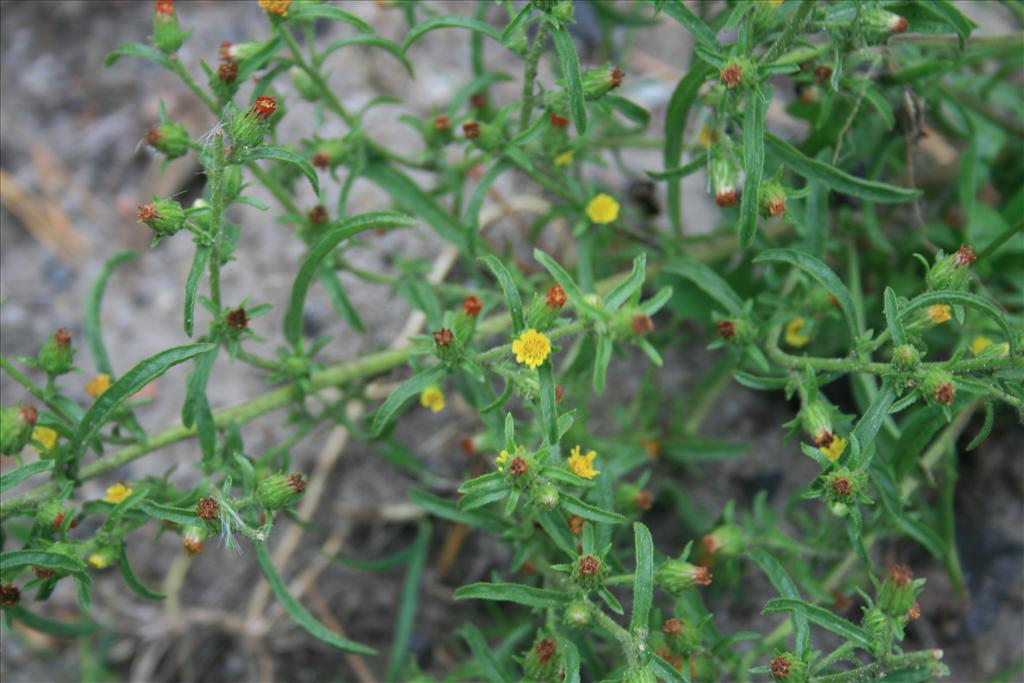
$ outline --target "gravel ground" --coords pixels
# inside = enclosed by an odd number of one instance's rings
[[[184,239],[166,240],[150,251],[148,232],[134,223],[135,206],[153,194],[193,194],[202,183],[190,161],[174,161],[165,175],[139,141],[156,119],[159,101],[195,135],[215,123],[174,77],[139,59],[127,59],[104,69],[104,55],[123,41],[143,41],[151,30],[151,4],[139,2],[5,2],[0,3],[0,166],[46,220],[34,222],[5,205],[0,211],[0,323],[4,356],[30,354],[60,324],[81,335],[83,300],[104,259],[124,248],[142,252],[112,279],[103,310],[104,331],[118,372],[157,351],[186,341],[180,325],[182,283],[189,266],[191,245]],[[250,553],[236,554],[212,545],[183,575],[177,542],[136,533],[131,539],[132,560],[143,579],[156,586],[169,571],[183,581],[177,602],[166,607],[124,597],[123,582],[112,574],[96,581],[96,615],[117,628],[91,652],[33,634],[2,632],[0,670],[4,681],[129,680],[356,680],[361,663],[313,643],[274,607],[252,614],[250,596],[259,579]],[[943,647],[956,681],[983,681],[1021,660],[1024,629],[1024,464],[1013,452],[1021,431],[1017,425],[996,432],[984,446],[961,460],[957,505],[959,533],[971,600],[962,600],[951,589],[942,566],[904,546],[883,548],[884,558],[909,560],[930,581],[921,603],[925,617],[910,629],[908,646]],[[792,417],[793,407],[733,386],[702,433],[753,443],[747,457],[684,470],[659,464],[654,481],[668,480],[649,519],[659,548],[677,548],[700,530],[679,525],[669,488],[680,487],[712,516],[732,497],[742,510],[754,490],[772,488],[775,507],[811,476],[810,462],[792,457],[797,446],[783,442],[780,424]],[[381,518],[407,514],[406,493],[415,478],[382,462],[372,447],[352,442],[335,465],[314,523],[289,565],[289,578],[316,562],[316,549],[335,535],[349,557],[382,557],[410,543],[416,524]],[[436,32],[411,51],[420,77],[411,80],[387,54],[355,47],[334,54],[330,83],[352,109],[379,95],[400,96],[414,115],[427,115],[469,79],[468,50],[463,33]],[[453,587],[482,577],[508,560],[507,549],[490,535],[470,534],[456,563],[445,572],[438,561],[451,526],[437,522],[412,644],[423,668],[438,673],[452,668],[459,656],[450,632],[480,608],[450,601]],[[226,268],[223,288],[228,301],[254,295],[282,310],[303,245],[269,214],[237,206],[230,217],[245,229],[237,254],[239,265]],[[388,652],[402,571],[370,573],[333,565],[322,574],[305,602],[332,615],[352,638]],[[338,321],[320,291],[311,293],[306,323],[333,337],[324,361],[349,359],[392,342],[406,321],[409,306],[386,288],[344,278],[369,333],[359,336]],[[265,19],[253,2],[176,2],[183,24],[197,29],[180,58],[196,74],[200,57],[212,63],[222,39],[237,42],[266,35]],[[691,46],[665,21],[632,50],[626,94],[655,112],[654,131]],[[457,443],[476,427],[467,410],[456,404],[442,420],[414,410],[396,433],[436,473],[439,490],[461,475],[467,461]],[[418,229],[373,237],[373,248],[352,252],[352,260],[364,269],[393,271],[396,259],[432,259],[443,247],[430,231]],[[743,595],[714,597],[720,628],[770,628],[774,621],[751,610],[772,590],[754,573],[743,578]],[[178,421],[185,370],[179,367],[157,382],[155,401],[138,415],[147,429],[156,430]],[[691,387],[710,363],[697,338],[667,356],[661,385],[677,393]],[[134,463],[110,479],[160,474],[177,464],[179,481],[188,482],[196,444],[181,443]],[[223,365],[216,368],[210,398],[216,409],[264,390],[259,376]],[[402,14],[368,1],[346,7],[371,23],[379,34],[400,42],[406,31]],[[397,120],[402,108],[383,107],[369,134],[395,148],[415,148],[416,140]],[[713,220],[700,177],[684,183],[684,201],[693,231],[707,229]],[[314,121],[313,107],[291,97],[282,140],[297,140]],[[281,439],[273,414],[246,429],[246,447],[256,454]],[[329,434],[321,429],[291,449],[297,468],[311,472]],[[629,396],[647,364],[633,357],[613,365],[609,382]],[[353,196],[353,213],[387,207],[387,201],[374,187],[360,182]],[[272,349],[282,340],[273,314],[256,325]],[[657,150],[626,157],[634,169],[661,167]],[[74,595],[59,591],[51,605],[56,616],[74,611]],[[20,389],[3,376],[0,380],[4,406],[21,399]],[[488,46],[488,65],[496,70],[511,63],[500,47]],[[69,381],[78,399],[92,370],[83,350],[79,360],[87,375]],[[317,37],[323,45],[350,32],[346,27],[326,27]],[[495,225],[496,240],[515,236],[511,220]],[[516,82],[494,90],[498,99],[518,96]],[[100,496],[106,480],[85,483],[85,496]],[[996,10],[969,4],[964,9],[983,20]],[[430,5],[463,14],[467,6],[455,1]],[[379,678],[385,663],[379,657],[364,662]],[[610,167],[604,180],[619,186],[624,180]],[[582,8],[581,39],[592,35]],[[342,130],[328,117],[323,136]],[[299,206],[312,207],[313,196],[300,195]],[[658,418],[667,424],[680,418],[668,411]],[[510,194],[520,188],[514,182],[498,188]],[[592,64],[607,59],[594,51]]]

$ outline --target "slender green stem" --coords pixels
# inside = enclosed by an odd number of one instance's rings
[[[522,105],[519,120],[519,132],[521,133],[528,128],[535,100],[535,84],[538,68],[538,64],[546,42],[548,27],[547,21],[542,21],[535,36],[534,41],[527,55],[522,95]]]
[[[13,379],[20,384],[34,397],[53,411],[57,416],[70,425],[75,426],[76,422],[62,410],[58,404],[54,403],[46,393],[34,384],[13,365],[6,357],[0,356],[0,367]]]
[[[1005,243],[1024,228],[1024,218],[1019,218],[1016,222],[1005,230],[982,249],[977,258],[983,260],[989,257],[993,254]]]
[[[281,370],[282,364],[276,361],[270,360],[243,350],[239,349],[235,356],[240,360],[249,364],[266,370],[273,371]]]
[[[193,92],[210,110],[215,115],[219,117],[221,113],[220,107],[215,100],[198,85],[178,59],[176,55],[171,55],[170,61],[175,71],[183,81]]]
[[[246,163],[246,168],[266,187],[280,204],[290,213],[301,216],[302,212],[298,207],[291,199],[286,190],[254,161],[251,161]]]
[[[551,340],[578,333],[584,330],[586,326],[586,321],[578,320],[553,329],[545,333],[547,337]],[[512,352],[512,343],[507,343],[490,349],[475,356],[476,361],[482,363],[488,363],[508,355]]]
[[[884,659],[849,671],[811,678],[814,683],[857,683],[874,680],[881,678],[888,672],[905,668],[926,668],[934,670],[939,667],[943,654],[942,650],[935,649],[914,652],[892,656]]]
[[[630,667],[636,667],[639,663],[635,644],[633,638],[629,632],[618,624],[607,615],[601,608],[594,606],[592,612],[598,624],[617,640],[627,658]]]
[[[223,217],[225,208],[223,184],[225,164],[225,158],[223,132],[219,131],[214,135],[213,146],[213,168],[208,170],[211,186],[210,235],[211,240],[210,275],[210,285],[211,299],[219,311],[221,305],[220,277]]]

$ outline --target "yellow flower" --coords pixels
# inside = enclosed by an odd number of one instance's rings
[[[551,351],[551,345],[549,340],[543,333],[531,328],[522,333],[512,344],[512,349],[517,363],[525,364],[534,369],[541,365],[549,355]]]
[[[131,495],[134,490],[122,483],[117,483],[107,489],[104,501],[109,503],[116,504],[120,503]]]
[[[568,461],[568,465],[571,471],[578,476],[585,479],[592,479],[600,472],[594,469],[593,462],[597,455],[596,451],[591,450],[584,455],[581,454],[581,447],[578,445],[572,449]]]
[[[275,14],[283,17],[287,16],[289,7],[292,1],[293,0],[258,0],[258,5],[269,14]]]
[[[568,165],[572,163],[574,158],[574,154],[572,150],[568,150],[558,155],[554,158],[554,163],[556,167],[563,167]]]
[[[504,466],[508,459],[509,454],[506,450],[502,450],[500,454],[496,459],[496,466],[498,472],[503,472]]]
[[[992,344],[992,340],[983,336],[976,336],[972,341],[970,346],[971,350],[975,355],[979,355],[988,347]]]
[[[834,462],[844,451],[847,444],[847,440],[840,436],[834,435],[831,442],[828,446],[823,446],[818,449],[827,457],[830,462]]]
[[[929,319],[931,320],[933,324],[941,324],[951,319],[951,309],[949,305],[941,304],[931,305],[927,310]]]
[[[87,383],[85,388],[87,393],[94,398],[98,397],[108,390],[111,385],[110,376],[105,373],[100,373]]]
[[[709,149],[712,144],[717,141],[718,137],[717,133],[710,125],[704,124],[698,133],[698,142],[703,149]]]
[[[438,386],[430,386],[421,393],[420,400],[421,405],[428,408],[435,413],[442,411],[445,406],[445,398],[444,394]]]
[[[617,219],[619,212],[619,204],[614,198],[606,194],[602,193],[594,197],[589,203],[586,210],[588,216],[593,223],[604,224],[611,223]]]
[[[804,346],[809,343],[811,337],[807,335],[801,334],[806,322],[803,317],[795,317],[786,324],[784,338],[787,344],[793,347],[798,348]]]
[[[42,450],[33,444],[33,448],[42,455],[52,450],[57,442],[58,437],[58,433],[54,430],[50,428],[42,426],[37,426],[33,429],[30,440],[41,443],[45,449]]]
[[[90,565],[97,569],[103,569],[107,567],[109,563],[105,555],[98,553],[93,553],[88,556],[87,561]]]

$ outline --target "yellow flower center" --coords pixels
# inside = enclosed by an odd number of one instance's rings
[[[558,155],[554,158],[554,162],[555,166],[559,167],[563,167],[568,165],[572,163],[574,158],[574,154],[572,150],[568,150]]]
[[[43,449],[33,444],[33,448],[41,455],[47,453],[53,449],[58,439],[58,433],[54,430],[50,428],[42,426],[36,426],[33,430],[31,436],[31,440],[42,445]]]
[[[257,0],[260,7],[270,14],[275,14],[283,17],[287,16],[288,10],[292,0]]]
[[[931,305],[927,310],[929,318],[933,324],[941,324],[951,319],[951,309],[949,305],[941,304]]]
[[[509,454],[506,450],[502,450],[500,454],[496,459],[496,467],[498,472],[504,472],[504,466],[509,458]]]
[[[617,219],[619,212],[619,204],[614,198],[606,194],[602,193],[594,197],[589,203],[586,210],[588,216],[592,222],[600,224],[605,224],[613,222]]]
[[[429,409],[435,413],[442,411],[445,406],[445,398],[444,394],[438,386],[430,386],[421,393],[420,400],[421,405]]]
[[[830,444],[827,446],[820,447],[819,450],[827,457],[830,462],[834,462],[844,451],[847,444],[847,440],[840,436],[834,435]]]
[[[512,349],[517,363],[525,364],[532,369],[539,367],[547,358],[551,351],[551,345],[549,339],[543,334],[531,328],[525,331],[512,343]]]
[[[131,495],[133,491],[133,489],[121,483],[117,483],[107,489],[104,501],[109,503],[116,504],[120,503]]]
[[[801,334],[806,322],[803,317],[795,317],[786,324],[784,338],[787,344],[793,347],[797,348],[807,345],[811,339],[810,335]]]
[[[108,565],[108,561],[106,557],[99,553],[93,553],[88,556],[87,560],[90,565],[97,569],[105,569]]]
[[[698,132],[698,141],[701,147],[706,150],[709,149],[712,144],[718,140],[717,132],[709,125],[705,124]]]
[[[87,383],[85,388],[87,393],[94,398],[98,397],[108,390],[111,385],[110,375],[104,373],[100,373]]]
[[[585,455],[581,454],[581,447],[578,445],[572,449],[567,463],[571,471],[578,476],[585,479],[592,479],[600,472],[594,468],[593,464],[597,455],[596,451],[592,450],[588,451]]]

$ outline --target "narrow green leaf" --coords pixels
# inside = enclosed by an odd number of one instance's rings
[[[942,558],[946,553],[945,543],[942,539],[930,525],[911,517],[901,512],[894,515],[897,523],[901,530],[917,542],[936,558]]]
[[[55,460],[40,460],[20,467],[0,476],[0,494],[16,486],[29,477],[41,473],[49,471],[53,468]]]
[[[403,383],[388,397],[377,411],[372,422],[372,432],[379,436],[412,399],[429,387],[439,383],[447,374],[447,369],[441,365],[437,365],[419,372]]]
[[[318,621],[290,594],[287,587],[274,566],[266,543],[258,542],[252,544],[258,563],[273,592],[288,614],[295,622],[313,636],[318,639],[341,650],[368,655],[374,655],[378,653],[371,648],[341,637]]]
[[[212,344],[201,343],[175,347],[156,354],[140,362],[97,398],[82,418],[75,436],[70,445],[69,457],[76,459],[81,457],[87,445],[122,403],[175,365],[215,348]]]
[[[518,33],[521,28],[524,30],[530,19],[532,14],[533,8],[530,3],[526,3],[522,8],[518,10],[514,16],[505,27],[500,34],[500,40],[506,47],[510,47],[510,40]]]
[[[634,534],[636,566],[634,577],[633,602],[630,629],[633,634],[646,633],[649,625],[649,615],[653,599],[654,569],[654,549],[652,536],[647,527],[641,523],[637,522],[633,525]]]
[[[680,80],[671,96],[667,107],[664,130],[663,165],[665,169],[674,169],[679,166],[683,149],[683,133],[687,129],[688,115],[698,96],[700,87],[712,71],[712,67],[705,62],[695,59],[685,77]],[[681,197],[680,176],[669,180],[667,187],[667,197],[668,213],[673,227],[678,234],[682,227],[681,212]]]
[[[242,162],[247,162],[262,159],[270,159],[287,162],[296,165],[309,181],[313,189],[315,195],[319,196],[320,192],[319,181],[317,174],[310,162],[300,155],[288,149],[276,147],[255,147],[250,149],[243,155]]]
[[[479,33],[501,43],[501,33],[483,21],[467,17],[457,16],[438,16],[419,23],[410,30],[402,46],[402,53],[407,52],[410,46],[431,31],[443,28],[462,28]]]
[[[559,639],[559,647],[563,654],[564,660],[564,670],[565,676],[562,683],[580,683],[580,656],[577,647],[573,642],[566,638]]]
[[[788,167],[798,174],[808,179],[817,181],[837,192],[879,203],[897,203],[911,201],[922,193],[918,190],[910,189],[855,177],[825,162],[810,158],[788,143],[767,132],[764,138],[770,150]]]
[[[453,596],[455,600],[476,599],[509,602],[540,608],[562,608],[571,598],[571,594],[551,590],[536,588],[514,583],[491,583],[481,582],[463,586],[457,589]]]
[[[948,0],[931,0],[925,3],[916,3],[915,7],[923,10],[939,18],[950,25],[957,34],[959,41],[959,46],[962,51],[965,47],[966,42],[976,24],[964,15]]]
[[[525,316],[519,292],[509,272],[498,258],[492,255],[488,255],[479,259],[491,270],[498,282],[503,292],[512,322],[513,335],[519,335],[525,328]]]
[[[287,17],[289,21],[295,20],[324,18],[349,24],[355,27],[363,33],[372,33],[373,29],[366,21],[336,6],[326,4],[296,3],[289,10]]]
[[[768,578],[779,595],[785,598],[801,599],[796,585],[776,558],[760,547],[746,552],[750,559],[758,565]],[[796,639],[796,653],[799,657],[809,647],[809,627],[807,617],[794,610],[792,617],[794,632]]]
[[[823,608],[798,599],[788,598],[777,598],[767,602],[762,611],[765,615],[783,612],[799,613],[811,622],[841,636],[857,647],[870,652],[872,648],[872,640],[865,630]]]
[[[90,581],[86,566],[81,560],[61,553],[30,549],[4,552],[0,554],[0,572],[6,573],[14,569],[29,566],[37,566],[73,574],[88,585]]]
[[[992,401],[985,401],[985,415],[983,425],[975,437],[971,441],[966,448],[968,452],[973,450],[979,446],[988,436],[994,424],[994,409]]]
[[[491,683],[506,683],[511,678],[494,655],[483,634],[471,622],[465,622],[457,632],[468,644],[473,655],[480,667],[485,678]],[[528,10],[530,6],[526,6],[523,11]]]
[[[743,304],[742,300],[725,280],[714,270],[702,263],[688,257],[680,257],[670,261],[664,268],[665,272],[676,274],[690,281],[718,303],[732,316],[738,317],[743,314]]]
[[[884,313],[886,320],[889,333],[894,347],[906,344],[907,342],[906,334],[900,319],[895,292],[892,288],[887,286],[884,291]]]
[[[410,499],[416,504],[431,514],[451,521],[463,523],[475,528],[479,528],[497,534],[503,534],[507,529],[506,523],[497,516],[486,511],[480,510],[465,511],[459,510],[456,503],[416,489],[410,489],[408,493]]]
[[[765,118],[767,105],[764,95],[757,88],[750,88],[746,94],[743,130],[744,181],[741,199],[740,216],[738,231],[741,247],[745,248],[751,245],[757,230],[760,212],[759,191],[764,169]]]
[[[771,249],[760,254],[754,259],[754,263],[777,262],[783,262],[798,267],[809,275],[828,291],[837,301],[846,321],[851,338],[855,339],[859,338],[860,333],[851,296],[847,288],[831,269],[820,260],[807,254],[791,249]]]
[[[977,295],[966,292],[946,290],[923,293],[909,301],[907,305],[901,312],[901,319],[906,320],[911,313],[919,309],[924,308],[937,304],[945,304],[967,306],[981,311],[992,317],[1002,330],[1010,346],[1011,354],[1015,356],[1018,352],[1016,343],[1018,338],[1012,331],[1010,324],[1000,310],[987,300]]]
[[[324,552],[324,556],[336,563],[352,568],[364,571],[378,572],[396,567],[406,563],[414,550],[415,541],[408,546],[397,552],[384,558],[376,560],[359,560],[338,555],[328,555]]]
[[[606,381],[607,368],[610,363],[613,346],[611,339],[605,335],[600,335],[597,340],[594,358],[593,375],[592,381],[594,392],[599,395],[603,395],[605,389]]]
[[[371,228],[382,227],[406,227],[415,225],[415,220],[402,214],[386,211],[363,214],[347,219],[325,233],[315,245],[311,247],[301,265],[293,283],[288,307],[284,320],[284,337],[295,346],[301,341],[304,305],[307,294],[313,280],[317,275],[325,258],[343,241]]]
[[[139,505],[139,509],[146,513],[148,516],[186,526],[199,524],[201,521],[196,514],[194,510],[173,507],[156,503],[149,500],[144,500]]]
[[[182,424],[187,427],[195,426],[204,460],[210,463],[216,455],[216,427],[212,410],[207,395],[207,388],[210,376],[218,354],[219,346],[195,358],[193,370],[186,379],[186,397],[182,412]]]
[[[472,237],[475,242],[475,234],[479,228],[479,214],[490,188],[500,175],[515,165],[508,159],[498,159],[484,174],[477,183],[466,206],[464,217],[464,222],[468,230],[473,233]]]
[[[560,507],[566,512],[570,514],[575,514],[581,517],[597,522],[612,524],[617,524],[627,522],[626,518],[616,513],[607,511],[584,502],[578,498],[563,492],[560,497]]]
[[[431,533],[431,525],[423,522],[419,527],[414,543],[412,556],[406,571],[392,639],[393,644],[389,658],[386,679],[388,681],[398,681],[403,672],[408,655],[418,600],[418,593],[428,552]]]
[[[9,607],[5,607],[5,611],[9,612],[13,618],[29,628],[38,632],[61,638],[77,638],[94,632],[99,629],[100,625],[90,621],[80,622],[69,622],[53,620],[36,614],[27,610],[19,604]]]
[[[674,666],[658,655],[654,655],[650,660],[650,666],[658,676],[661,679],[669,683],[690,683],[687,667],[683,667],[683,671],[677,671]]]
[[[652,180],[674,180],[681,179],[705,167],[707,163],[707,152],[702,152],[689,162],[680,166],[662,171],[650,170],[644,171]]]
[[[184,332],[190,339],[193,335],[196,292],[207,267],[211,252],[211,248],[197,245],[191,267],[186,280],[184,298]]]
[[[555,402],[555,395],[556,389],[551,358],[550,357],[537,369],[540,388],[540,402],[542,423],[547,441],[553,445],[558,443],[559,439],[557,410]]]
[[[414,69],[412,64],[402,51],[401,47],[392,41],[377,35],[367,34],[361,34],[347,38],[334,41],[321,52],[318,59],[319,63],[323,63],[324,59],[336,50],[353,45],[362,45],[379,48],[384,50],[399,60],[405,68],[410,77],[414,77]]]
[[[563,288],[569,300],[581,315],[585,313],[601,320],[608,320],[611,314],[588,301],[568,272],[552,258],[538,248],[534,248],[534,259],[548,270],[557,283]]]
[[[873,442],[882,424],[889,415],[889,410],[896,397],[893,388],[887,380],[874,397],[871,403],[865,411],[855,427],[852,433],[860,447],[861,457],[859,461],[851,460],[851,467],[855,469],[859,467],[865,458],[869,456],[873,449],[869,448]]]
[[[641,288],[644,283],[646,275],[646,254],[642,253],[634,258],[631,272],[627,278],[619,283],[605,298],[605,306],[607,310],[615,311],[628,301],[631,296]]]
[[[317,278],[328,295],[334,309],[351,328],[357,332],[365,332],[365,326],[358,312],[348,297],[337,273],[325,263],[318,272]]]
[[[698,44],[711,52],[721,54],[723,49],[712,29],[698,17],[680,0],[665,0],[660,3],[660,10],[679,23],[691,33]]]
[[[161,51],[153,47],[138,43],[124,43],[108,54],[105,59],[105,66],[110,67],[121,57],[126,56],[136,56],[141,57],[157,64],[173,72],[174,67],[168,56]]]
[[[373,161],[366,165],[363,175],[387,192],[398,205],[427,223],[436,231],[439,236],[464,251],[467,247],[465,230],[454,217],[440,206],[433,197],[425,192],[411,179],[388,164],[381,161]]]
[[[95,365],[98,372],[108,374],[111,378],[115,376],[112,365],[106,350],[102,335],[101,310],[102,300],[108,280],[118,266],[137,257],[137,252],[128,250],[117,253],[106,261],[90,290],[86,305],[84,327],[84,332],[89,349]]]
[[[163,600],[166,596],[163,594],[152,590],[143,584],[140,579],[136,576],[130,565],[126,552],[126,545],[122,542],[119,552],[118,564],[123,578],[132,590],[145,599],[156,600]]]
[[[582,136],[587,130],[587,115],[585,105],[584,94],[581,80],[579,59],[573,39],[565,25],[560,25],[551,29],[551,34],[560,62],[563,78],[565,82],[572,116],[577,133]]]
[[[602,98],[601,102],[624,116],[644,128],[650,123],[650,112],[642,106],[623,97],[614,95],[606,95]]]

